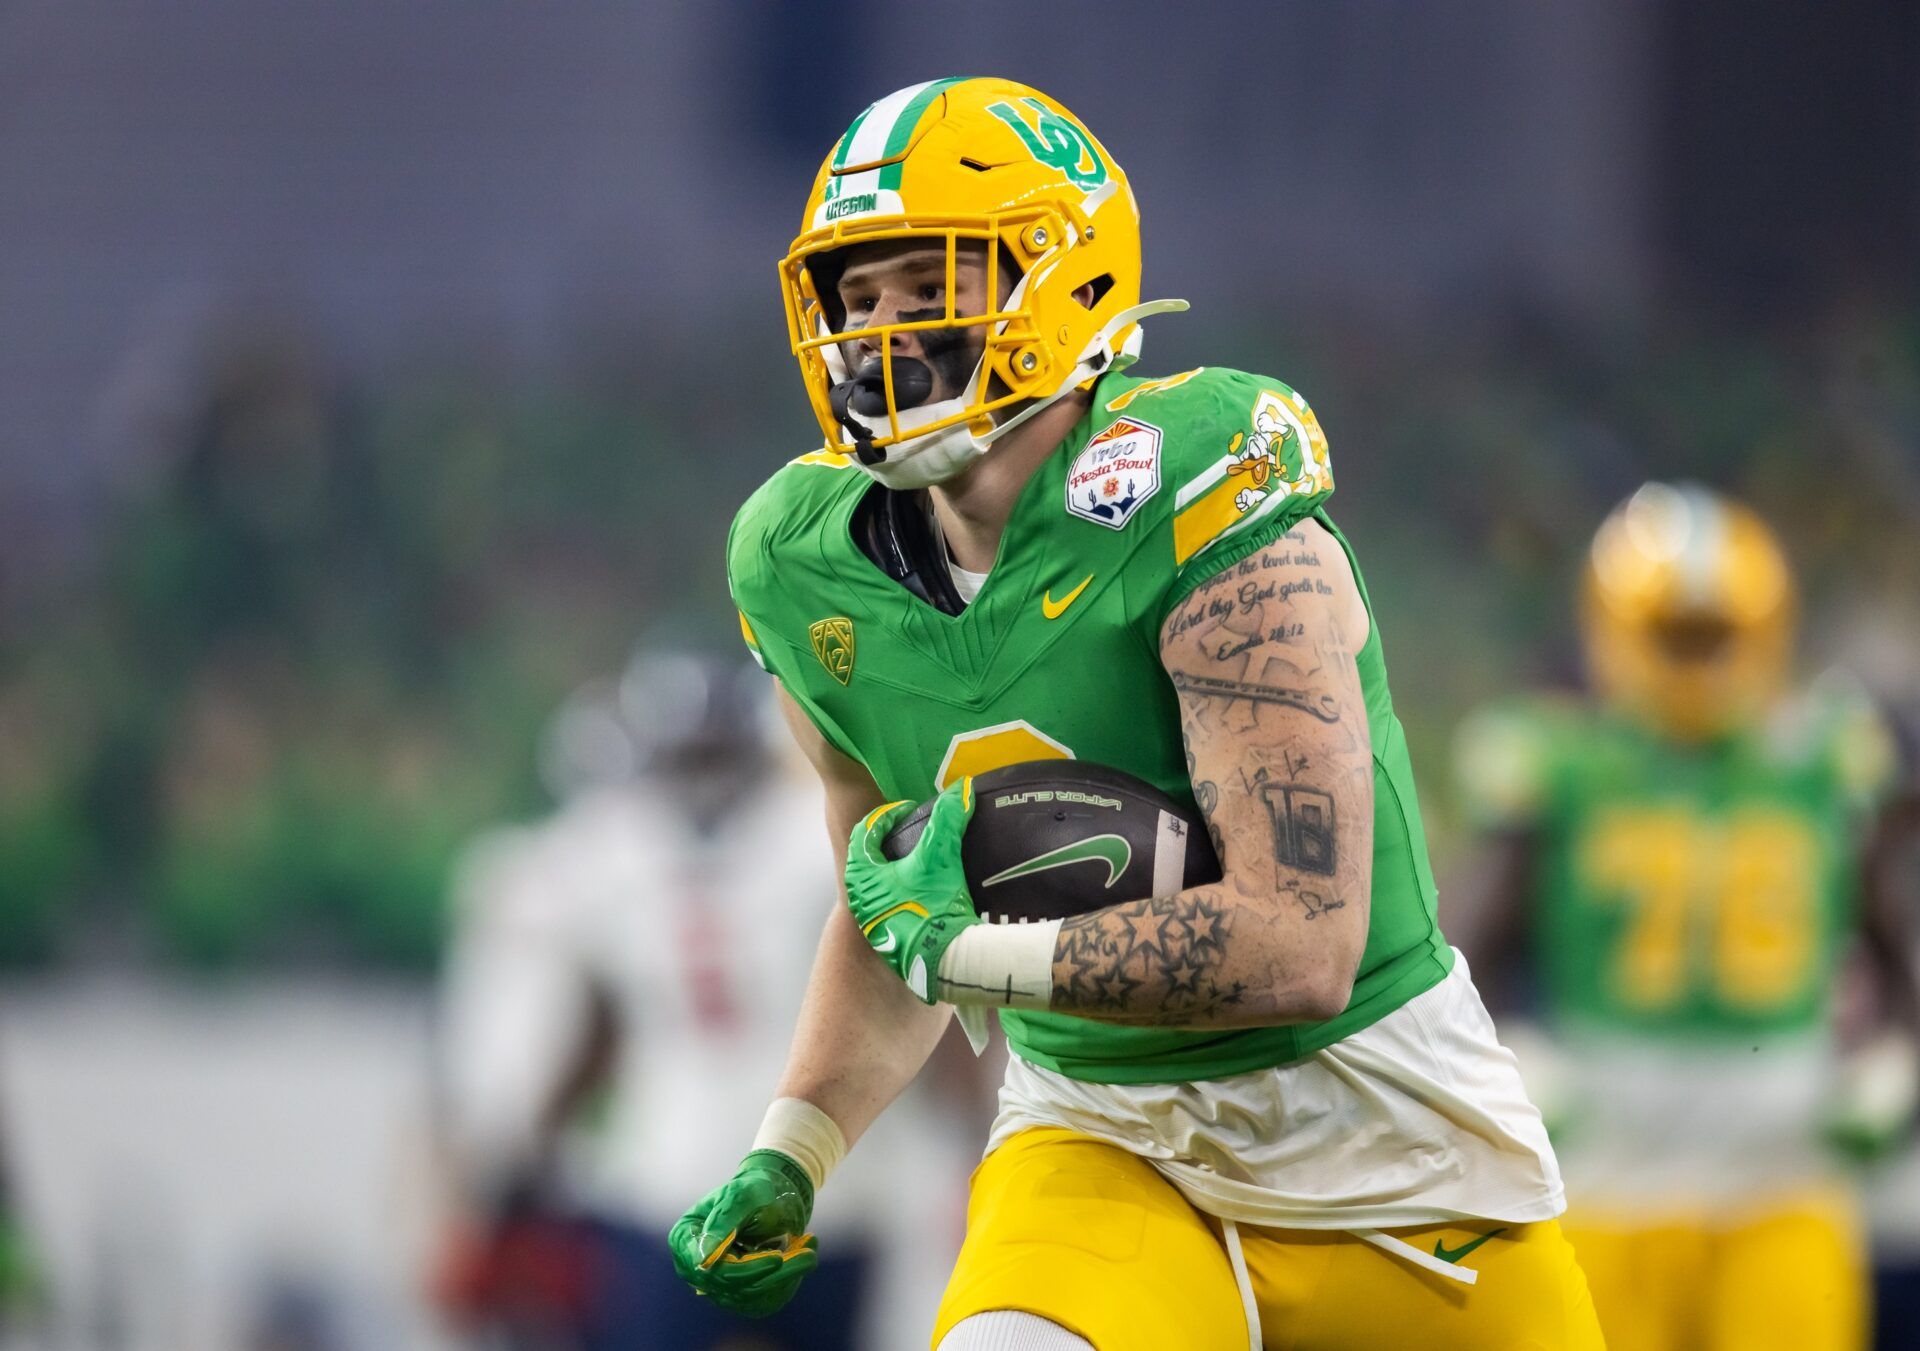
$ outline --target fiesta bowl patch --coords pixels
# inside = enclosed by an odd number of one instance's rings
[[[1078,517],[1121,530],[1139,507],[1154,495],[1160,485],[1161,428],[1122,416],[1093,437],[1070,464],[1066,479],[1067,510]]]

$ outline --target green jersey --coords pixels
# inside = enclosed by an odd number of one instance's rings
[[[1271,544],[1308,515],[1333,530],[1323,511],[1332,486],[1324,436],[1304,400],[1281,383],[1226,369],[1205,368],[1154,381],[1111,375],[1099,380],[1087,413],[1024,486],[1005,528],[997,557],[978,596],[956,616],[923,601],[881,570],[853,539],[854,512],[868,494],[884,491],[842,455],[805,454],[776,473],[738,513],[728,544],[729,580],[749,644],[831,744],[866,768],[889,799],[924,799],[963,775],[1039,758],[1080,758],[1126,770],[1191,803],[1175,692],[1159,659],[1161,626],[1172,608],[1208,577]],[[1377,625],[1358,658],[1375,759],[1374,861],[1369,935],[1348,1009],[1327,1022],[1218,1032],[1123,1027],[1060,1014],[1002,1011],[1012,1048],[1026,1060],[1083,1080],[1119,1083],[1180,1082],[1249,1072],[1297,1059],[1368,1025],[1441,980],[1452,958],[1436,924],[1433,885],[1403,732],[1392,708]]]
[[[1529,832],[1534,847],[1533,928],[1547,1014],[1568,1028],[1729,1039],[1806,1030],[1819,1024],[1828,1010],[1839,956],[1851,925],[1862,831],[1891,777],[1893,759],[1887,734],[1865,700],[1827,687],[1794,699],[1764,725],[1710,744],[1681,744],[1599,708],[1544,700],[1484,711],[1462,727],[1459,766],[1467,798],[1482,827]]]

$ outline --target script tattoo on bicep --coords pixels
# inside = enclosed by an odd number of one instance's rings
[[[1348,821],[1371,818],[1371,748],[1347,615],[1320,555],[1326,535],[1297,527],[1281,541],[1209,577],[1170,615],[1163,631],[1163,658],[1180,701],[1195,796],[1223,861],[1233,850],[1242,889],[1248,883],[1246,864],[1262,858],[1272,862],[1264,894],[1286,899],[1298,915],[1310,921],[1343,908],[1371,865],[1357,849],[1342,845]],[[1205,765],[1193,754],[1196,746],[1209,748]],[[1222,755],[1232,761],[1231,772],[1222,772]]]

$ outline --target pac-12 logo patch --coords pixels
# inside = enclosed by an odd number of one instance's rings
[[[815,622],[810,626],[809,633],[816,656],[828,673],[842,685],[848,685],[853,668],[855,656],[855,639],[853,623],[848,617],[831,617]]]
[[[1158,489],[1161,481],[1160,467],[1162,432],[1157,426],[1123,416],[1092,437],[1068,468],[1066,483],[1067,507],[1071,514],[1119,530]]]

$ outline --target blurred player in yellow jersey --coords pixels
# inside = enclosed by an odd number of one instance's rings
[[[1583,623],[1591,699],[1521,701],[1481,712],[1461,728],[1457,762],[1464,793],[1490,846],[1470,952],[1495,989],[1529,959],[1549,1037],[1522,1063],[1554,1131],[1571,1199],[1567,1223],[1613,1351],[1816,1351],[1865,1345],[1867,1272],[1858,1223],[1839,1168],[1839,1150],[1882,1147],[1907,1129],[1914,1101],[1916,998],[1902,899],[1875,882],[1883,811],[1896,777],[1892,741],[1865,697],[1831,674],[1798,689],[1789,684],[1796,609],[1794,581],[1777,540],[1753,513],[1700,488],[1647,484],[1605,521],[1586,568]],[[1871,1010],[1842,1054],[1836,1016],[1843,961],[1857,945],[1872,982]]]

